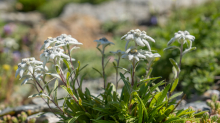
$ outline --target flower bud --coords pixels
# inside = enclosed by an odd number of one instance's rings
[[[213,102],[219,101],[218,100],[218,95],[217,94],[213,94],[211,98]]]
[[[27,114],[29,117],[32,113],[32,111],[31,110],[27,110]]]
[[[18,119],[17,118],[13,116],[12,118],[11,118],[13,123],[18,123]]]
[[[36,122],[36,118],[31,118],[29,121],[29,123],[35,123]]]
[[[212,122],[216,122],[219,118],[219,117],[218,113],[217,115],[212,115],[211,118]]]
[[[20,122],[22,120],[21,115],[22,114],[18,114],[17,117]]]
[[[194,111],[194,108],[191,106],[188,107],[189,111]]]
[[[26,121],[27,117],[27,114],[25,112],[21,112],[21,120],[22,122]]]
[[[210,107],[212,108],[210,109],[215,109],[215,103],[211,100],[210,99],[206,101],[206,104]]]
[[[7,119],[7,116],[3,116],[3,119],[6,123]]]
[[[7,120],[11,121],[9,120],[11,120],[11,115],[7,115]]]
[[[220,101],[216,101],[215,104],[215,110],[216,110],[220,109]]]
[[[212,100],[208,99],[207,101],[206,99],[206,103],[210,108],[211,106]]]
[[[202,118],[205,122],[206,121],[209,119],[209,113],[207,111],[206,113],[204,113]]]

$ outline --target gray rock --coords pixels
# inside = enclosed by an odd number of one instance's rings
[[[205,2],[209,0],[185,0],[179,1],[175,0],[111,0],[113,1],[103,3],[99,5],[92,5],[87,3],[83,4],[78,4],[72,3],[68,5],[64,8],[64,10],[61,15],[61,17],[64,17],[69,16],[75,14],[82,14],[89,15],[96,18],[102,22],[111,21],[139,21],[137,22],[144,21],[150,18],[150,14],[155,12],[161,14],[165,13],[171,10],[173,7],[178,8],[183,6],[186,7],[191,7]]]
[[[7,108],[1,111],[0,113],[0,117],[8,114],[12,115],[17,114],[23,111],[27,112],[29,110],[33,113],[37,113],[44,110],[45,108],[45,106],[33,105],[23,105],[25,106],[21,106],[14,108]]]
[[[13,13],[0,13],[0,19],[7,22],[19,22],[28,24],[33,25],[42,21],[43,20],[43,16],[38,12],[31,12],[25,13],[19,12],[15,13],[11,12]]]
[[[211,99],[212,95],[215,94],[219,96],[220,96],[220,92],[217,90],[208,90],[202,95],[206,98],[209,99]]]
[[[206,102],[197,102],[199,101],[195,102],[189,103],[185,105],[184,109],[186,109],[191,106],[192,107],[196,110],[200,110],[205,111],[206,110],[210,110],[210,107],[207,106]]]
[[[40,123],[44,122],[51,123],[56,123],[61,119],[59,118],[55,115],[54,114],[49,112],[50,113],[46,113],[42,114],[44,112],[41,112],[30,116],[28,116],[27,121],[28,121],[33,118],[36,118],[36,123]]]
[[[82,14],[89,15],[96,18],[102,22],[111,21],[127,21],[125,20],[134,21],[142,20],[148,18],[149,18],[149,11],[145,4],[136,5],[132,5],[125,1],[113,1],[109,2],[106,2],[100,5],[92,5],[87,3],[83,4],[77,4],[73,3],[68,5],[64,8],[64,10],[61,15],[61,17],[64,17],[69,16],[75,14]]]
[[[8,11],[12,9],[12,5],[9,4],[11,3],[4,1],[2,1],[0,0],[0,11]]]

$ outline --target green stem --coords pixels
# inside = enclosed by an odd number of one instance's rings
[[[67,44],[68,53],[70,58],[70,62],[72,66],[72,70],[74,71],[74,66],[73,66],[71,57],[70,53],[70,49],[68,45]],[[79,78],[75,78],[77,82],[78,86],[79,88],[80,86],[78,79]],[[73,72],[75,77],[76,77],[76,73],[74,72]]]
[[[41,89],[44,94],[44,91],[42,87],[39,83],[35,77],[33,73],[30,72],[32,75],[34,79],[37,84]],[[49,102],[47,102],[42,96],[42,98],[51,110],[54,114],[58,117],[56,114],[56,112],[55,114],[49,104]],[[48,99],[51,101],[52,101],[61,112],[65,113],[52,99]],[[40,92],[37,88],[36,86],[37,91],[40,93]],[[69,116],[68,113],[67,115]],[[47,94],[46,93],[46,95],[47,95]]]
[[[116,92],[118,88],[119,79],[118,81],[118,69],[119,65],[120,57],[119,55],[117,62],[116,75]]]
[[[150,70],[150,69],[152,62],[151,60],[148,64],[148,66],[146,72],[146,76],[147,76]],[[150,78],[150,76],[147,77]]]
[[[103,76],[104,86],[104,90],[106,87],[106,80],[104,66],[105,68],[104,63],[104,55],[105,47],[103,45],[102,58],[102,68]]]
[[[181,44],[180,55],[179,68],[180,70],[181,68],[181,64],[182,58],[183,54],[182,56],[183,48],[183,43]],[[179,77],[180,72],[178,72],[177,77]]]
[[[135,71],[135,60],[133,58],[132,67],[133,67],[132,70],[132,77],[131,75],[132,81],[131,85],[133,88],[134,83],[134,79]]]

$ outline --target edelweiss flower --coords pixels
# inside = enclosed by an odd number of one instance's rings
[[[170,45],[176,40],[179,40],[177,41],[181,44],[185,44],[187,41],[188,48],[191,48],[192,46],[192,41],[196,40],[194,39],[196,38],[192,35],[189,35],[191,34],[187,31],[178,31],[178,32],[174,34],[176,35],[172,38],[171,39],[168,43],[167,45],[169,46]]]
[[[33,79],[33,76],[28,72],[27,75],[22,76],[25,77],[26,77],[21,84],[21,85],[26,84],[26,83],[34,80],[34,78],[37,80],[37,81],[41,81],[42,80],[41,77],[43,77],[43,74],[35,72],[37,73],[34,73],[34,77]]]
[[[63,35],[61,35],[57,37],[56,38],[57,41],[55,45],[57,47],[71,45],[82,45],[82,43],[78,42],[76,39],[71,37],[71,35],[61,34]]]
[[[137,49],[133,47],[128,48],[130,49],[126,49],[128,50],[124,53],[126,54],[121,55],[123,56],[121,57],[126,59],[127,58],[131,61],[132,61],[134,60],[139,61],[139,58],[144,58],[145,60],[146,57],[140,53],[139,53]]]
[[[51,59],[56,59],[54,60],[58,62],[59,65],[61,60],[62,61],[61,57],[62,58],[64,58],[68,60],[71,58],[69,56],[63,53],[64,51],[65,50],[55,47],[49,47],[40,55],[40,59],[43,61],[43,65],[45,68],[45,64]],[[72,58],[70,59],[73,61],[76,59]]]
[[[15,77],[17,77],[18,73],[21,79],[22,77],[25,71],[26,73],[26,71],[32,73],[33,74],[36,67],[38,66],[42,66],[43,63],[40,61],[35,60],[35,58],[26,58],[22,59],[22,62],[18,64],[18,69],[16,71]],[[40,67],[37,68],[40,69]]]
[[[44,43],[40,49],[40,50],[48,48],[50,45],[55,43],[56,41],[57,40],[51,37],[48,37],[48,39],[44,41]]]
[[[111,51],[109,52],[115,55],[117,55],[121,57],[125,52],[120,50],[118,50],[115,52]]]
[[[115,44],[109,41],[104,37],[98,40],[94,40],[94,42],[97,42],[97,46],[98,48],[101,44],[103,47],[103,48],[107,46],[108,45],[113,44],[113,45]]]
[[[142,32],[138,29],[134,30],[131,30],[126,34],[123,36],[122,36],[121,40],[124,40],[124,38],[127,42],[125,48],[126,51],[129,42],[131,41],[135,41],[136,44],[143,47],[143,46],[147,46],[150,51],[151,51],[151,48],[149,44],[148,40],[154,42],[156,41],[145,33],[147,32],[143,31]]]
[[[149,62],[153,61],[155,58],[161,57],[160,54],[156,53],[149,52],[149,51],[142,50],[138,51],[145,56],[148,62]]]

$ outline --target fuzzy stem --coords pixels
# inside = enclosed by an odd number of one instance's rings
[[[72,66],[72,70],[74,71],[74,66],[73,66],[71,57],[70,52],[69,46],[66,48],[68,49],[68,53],[70,58],[70,62]],[[76,79],[78,86],[79,88],[80,86],[78,79],[77,77]],[[75,76],[76,76],[75,72],[73,72]]]
[[[118,88],[118,82],[119,84],[118,77],[118,70],[120,58],[120,57],[119,55],[117,62],[116,75],[116,92]]]
[[[34,79],[37,84],[41,89],[44,94],[43,90],[42,86],[41,86],[35,77],[33,73],[31,73]],[[61,112],[65,113],[52,99],[50,99],[48,100],[52,101]],[[51,110],[54,114],[58,117],[53,111],[49,104],[49,101],[47,104],[47,102],[42,96],[42,98]],[[40,92],[37,88],[36,86],[37,91],[40,93]],[[69,116],[68,113],[67,115]]]
[[[181,64],[182,58],[183,54],[182,56],[183,48],[183,43],[181,44],[180,55],[179,68],[180,70],[181,68]],[[178,72],[177,77],[179,77],[180,72]]]
[[[59,69],[61,73],[59,75],[62,81],[65,85],[67,88],[67,85],[65,81],[64,80],[65,77],[63,76],[60,68]],[[54,65],[56,65],[56,62],[54,58],[53,62],[54,60]]]
[[[133,58],[132,67],[133,67],[132,70],[132,77],[131,75],[132,81],[131,85],[133,88],[134,83],[134,79],[135,69],[135,60]]]
[[[104,63],[104,55],[105,47],[103,45],[102,58],[102,69],[103,73],[104,87],[105,90],[106,86],[106,82],[105,75],[105,71],[104,66],[105,68]]]
[[[148,64],[148,66],[146,70],[146,76],[147,76],[150,70],[150,69],[152,62],[151,60]],[[147,77],[150,78],[150,76]]]

